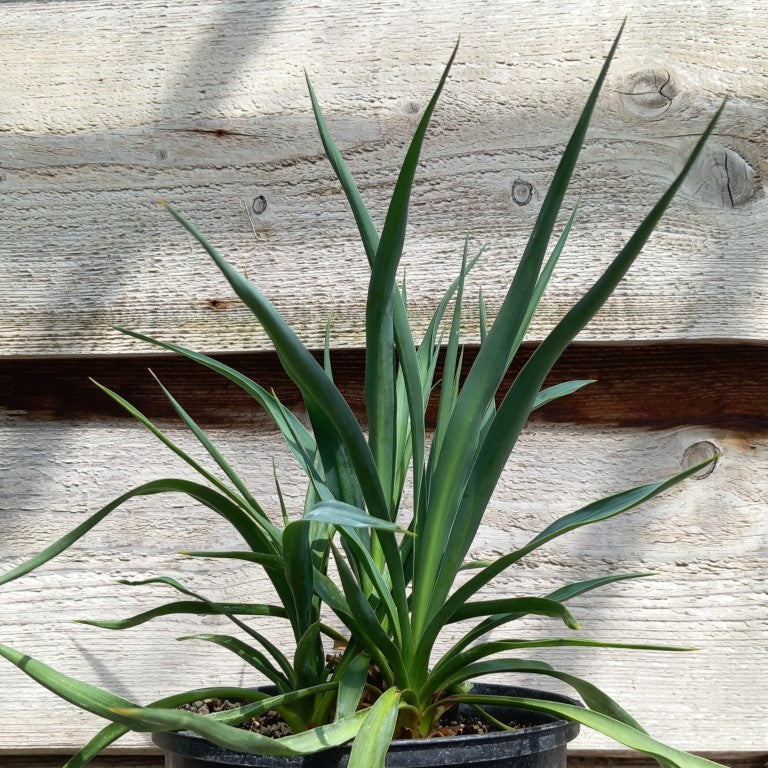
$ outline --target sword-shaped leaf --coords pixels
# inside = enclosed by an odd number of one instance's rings
[[[235,384],[252,397],[271,417],[299,462],[303,465],[306,455],[313,456],[316,450],[316,444],[312,435],[290,411],[284,408],[277,397],[237,370],[208,356],[178,345],[158,340],[140,333],[115,326],[115,330],[142,341],[176,353],[212,370]]]
[[[254,550],[261,551],[265,543],[265,538],[261,531],[255,526],[253,518],[240,507],[223,495],[212,489],[195,482],[181,479],[159,479],[136,487],[118,497],[39,553],[0,577],[0,585],[18,578],[34,570],[63,552],[87,533],[109,514],[131,498],[176,492],[184,494],[206,506],[228,521]]]
[[[201,616],[222,615],[222,610],[234,615],[251,616],[270,616],[287,619],[288,615],[285,609],[281,606],[262,604],[219,602],[216,607],[195,601],[173,601],[123,619],[115,620],[76,620],[76,623],[107,629],[118,630],[129,629],[160,617],[174,615],[194,615]]]
[[[595,578],[570,584],[557,589],[545,596],[548,599],[563,602],[600,587],[621,581],[652,576],[657,574],[650,572],[634,573],[617,574]],[[448,651],[444,654],[443,658],[448,658],[464,649],[473,642],[497,628],[520,618],[525,614],[518,612],[511,612],[488,617],[470,630]]]
[[[331,500],[319,502],[304,516],[304,520],[313,520],[325,522],[335,526],[360,529],[373,529],[394,532],[399,532],[409,535],[413,535],[395,522],[374,517],[358,507],[338,501]]]
[[[355,737],[366,715],[364,710],[338,722],[322,726],[297,734],[276,739],[227,725],[214,719],[179,710],[130,707],[116,707],[112,716],[131,723],[132,729],[156,732],[168,730],[190,730],[227,749],[245,753],[280,756],[289,756],[311,754],[341,745]]]
[[[523,367],[505,396],[485,437],[474,458],[474,464],[462,496],[446,552],[444,582],[459,566],[471,544],[485,509],[512,450],[526,422],[542,384],[557,360],[576,335],[583,329],[611,295],[638,255],[702,150],[721,113],[722,106],[712,119],[691,153],[679,175],[655,205],[620,252],[598,280],[564,317],[537,348]]]
[[[366,685],[371,657],[361,652],[353,658],[347,665],[339,680],[338,694],[336,704],[335,721],[343,719],[357,711],[362,696]]]
[[[560,161],[509,289],[496,318],[469,372],[449,422],[439,461],[430,482],[430,503],[423,536],[415,542],[417,565],[414,570],[413,624],[415,637],[419,638],[430,618],[443,603],[467,550],[456,559],[457,552],[462,548],[456,540],[461,538],[460,532],[453,533],[464,488],[475,461],[484,419],[508,366],[509,356],[529,309],[529,303],[538,279],[548,243],[582,145],[593,110],[623,29],[622,25]],[[446,535],[449,545],[446,555]]]
[[[384,518],[388,515],[386,502],[373,457],[360,427],[351,409],[339,391],[328,378],[323,368],[306,348],[272,305],[255,285],[237,272],[197,228],[194,224],[168,203],[163,201],[164,207],[204,248],[240,298],[252,312],[272,341],[285,371],[297,385],[305,397],[313,402],[326,413],[345,446],[371,513]]]
[[[348,764],[349,768],[384,768],[386,755],[392,738],[397,719],[401,693],[395,688],[389,688],[377,700],[367,713],[353,744]]]
[[[659,760],[665,761],[676,768],[723,768],[719,764],[704,758],[686,753],[658,742],[643,731],[625,723],[596,711],[565,703],[536,699],[516,697],[474,695],[460,695],[451,697],[450,701],[478,705],[518,707],[557,716],[580,723],[608,736],[619,743]]]
[[[574,512],[560,518],[535,537],[525,546],[494,561],[458,588],[437,611],[425,632],[419,647],[420,658],[428,657],[434,642],[443,626],[449,622],[452,616],[482,588],[503,571],[546,542],[577,528],[611,518],[635,507],[699,471],[717,457],[713,457],[662,481],[638,486],[592,503]]]

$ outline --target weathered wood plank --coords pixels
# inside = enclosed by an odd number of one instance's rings
[[[765,272],[768,219],[763,185],[768,147],[763,39],[754,32],[768,25],[768,7],[761,3],[700,3],[681,14],[634,0],[587,7],[572,0],[467,3],[371,3],[363,15],[346,2],[292,3],[194,0],[181,12],[159,1],[67,2],[67,8],[32,0],[4,5],[1,54],[5,108],[0,119],[0,185],[3,191],[3,273],[0,282],[0,353],[9,355],[135,352],[139,347],[108,329],[113,322],[214,350],[264,349],[265,340],[195,246],[152,201],[162,194],[188,212],[223,250],[258,282],[310,344],[320,347],[327,313],[334,311],[336,346],[360,346],[367,268],[345,203],[331,174],[312,125],[301,65],[312,71],[320,97],[377,222],[381,223],[399,159],[459,31],[463,46],[426,147],[417,183],[406,256],[415,324],[422,327],[439,294],[456,272],[465,231],[490,248],[476,270],[473,287],[482,286],[492,309],[498,305],[562,147],[613,33],[625,15],[630,21],[565,208],[584,196],[578,227],[530,337],[539,338],[607,262],[673,174],[723,96],[734,96],[701,162],[625,285],[585,333],[584,339],[768,338]],[[468,318],[467,339],[477,338],[476,325]]]
[[[752,344],[667,344],[610,346],[577,344],[568,349],[549,376],[548,384],[577,379],[596,379],[592,386],[531,414],[534,421],[654,427],[667,427],[694,424],[727,427],[750,431],[768,426],[768,401],[765,397],[765,383],[768,379],[768,347]],[[186,403],[201,424],[249,423],[258,407],[243,391],[207,370],[178,356],[148,355],[144,356],[0,359],[0,411],[37,419],[70,418],[80,419],[125,416],[125,412],[91,383],[91,378],[120,393],[150,418],[165,420],[178,418],[147,369],[151,369],[182,403]],[[301,407],[300,393],[284,372],[275,353],[227,353],[216,356],[278,394],[288,407]],[[333,350],[331,356],[335,382],[361,420],[365,418],[361,372],[365,364],[364,350]],[[499,390],[501,396],[533,349],[526,344]],[[475,358],[478,349],[468,346],[463,353],[465,374]],[[429,425],[436,419],[436,396],[426,413]]]
[[[762,485],[768,458],[768,437],[763,433],[746,436],[722,430],[689,428],[655,432],[539,424],[529,430],[503,478],[478,537],[473,553],[483,558],[526,542],[544,523],[601,495],[671,473],[712,442],[724,453],[713,472],[624,517],[551,543],[500,580],[496,593],[541,594],[563,583],[617,570],[656,570],[658,577],[618,585],[572,602],[585,637],[693,645],[704,649],[695,654],[541,652],[538,657],[587,677],[608,690],[653,732],[681,746],[701,750],[765,750],[768,606],[764,594],[768,532]],[[222,521],[174,496],[164,500],[139,500],[109,518],[66,556],[37,573],[3,588],[2,640],[71,674],[106,686],[127,697],[146,701],[178,688],[231,681],[244,685],[252,679],[240,663],[218,650],[173,640],[200,625],[186,618],[169,618],[119,634],[68,623],[75,618],[108,618],[128,615],[173,598],[164,588],[115,586],[113,579],[167,573],[212,596],[251,600],[266,588],[258,568],[180,558],[174,553],[195,548],[239,546],[237,538]],[[0,565],[4,570],[63,533],[112,497],[148,478],[186,473],[140,430],[121,422],[45,422],[6,418],[0,430],[0,527],[3,532]],[[97,727],[95,720],[57,701],[7,664],[0,665],[0,689],[14,694],[0,698],[0,750],[67,750],[79,745]],[[268,510],[277,511],[271,460],[274,454],[290,510],[299,510],[303,498],[298,476],[278,437],[257,417],[252,426],[211,432]],[[560,629],[542,621],[524,621],[515,634],[560,633]],[[586,749],[611,748],[610,742],[585,734],[575,746]],[[122,744],[126,749],[147,745],[143,737],[131,736]],[[278,624],[266,622],[267,630],[285,636]],[[220,619],[205,619],[204,628],[219,627]],[[28,707],[19,712],[17,701],[26,700]]]

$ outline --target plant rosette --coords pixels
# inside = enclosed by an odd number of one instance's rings
[[[269,515],[195,420],[158,380],[171,405],[210,457],[212,470],[195,460],[119,394],[100,387],[195,471],[197,480],[162,478],[130,489],[35,556],[2,576],[0,584],[20,577],[55,558],[126,501],[137,496],[179,493],[217,513],[232,525],[245,543],[240,551],[191,551],[193,557],[228,558],[264,568],[275,602],[231,603],[217,602],[167,576],[150,577],[136,584],[165,584],[181,598],[124,620],[86,622],[117,631],[169,614],[219,615],[229,620],[238,634],[198,634],[183,638],[216,644],[252,666],[256,683],[267,679],[275,693],[236,687],[185,690],[142,705],[67,676],[3,644],[0,655],[64,699],[109,721],[65,766],[79,768],[129,730],[158,733],[187,730],[228,751],[286,758],[309,756],[350,743],[349,768],[384,767],[390,743],[405,734],[419,751],[448,709],[463,704],[493,723],[490,707],[507,707],[592,728],[671,767],[702,768],[716,764],[655,741],[610,695],[565,670],[525,658],[526,651],[558,647],[673,651],[683,648],[590,640],[564,632],[523,640],[509,629],[522,616],[546,617],[572,631],[579,627],[566,602],[597,588],[650,573],[590,575],[545,594],[484,598],[481,591],[530,553],[565,533],[623,514],[700,470],[703,464],[593,502],[555,520],[542,520],[542,531],[524,546],[485,563],[466,559],[496,484],[531,412],[592,382],[583,380],[543,386],[558,357],[608,299],[641,250],[700,153],[723,107],[715,114],[677,176],[598,279],[537,346],[497,405],[496,393],[521,344],[574,223],[575,205],[550,252],[549,246],[598,95],[622,32],[618,33],[561,158],[507,292],[491,325],[480,296],[480,347],[464,378],[460,334],[465,278],[480,255],[470,256],[467,240],[456,278],[436,308],[423,338],[416,344],[409,320],[406,289],[397,282],[413,181],[429,123],[455,56],[455,49],[406,151],[381,232],[377,230],[324,119],[309,80],[310,98],[323,146],[352,209],[371,270],[365,314],[365,396],[367,433],[333,382],[327,330],[324,360],[318,362],[259,289],[235,270],[195,226],[167,202],[164,207],[197,240],[270,337],[282,365],[303,396],[309,427],[257,382],[209,356],[129,330],[121,332],[204,365],[244,390],[274,421],[308,480],[303,513],[287,509],[276,477],[280,513]],[[471,687],[468,681],[515,673],[551,678],[573,689],[585,704]],[[274,739],[236,726],[266,710],[277,710],[293,733]],[[290,654],[258,630],[259,617],[284,620],[295,640]],[[203,715],[179,709],[183,704],[220,696],[241,702],[229,711]],[[425,424],[426,405],[434,391],[438,400],[436,425],[429,439]],[[437,642],[450,628],[453,645],[438,652]],[[329,662],[325,653],[329,642],[344,650]],[[413,490],[404,498],[407,476]]]
[[[566,764],[566,744],[578,735],[578,723],[524,710],[512,710],[501,707],[487,707],[485,711],[497,720],[508,722],[513,717],[515,726],[512,730],[466,735],[445,735],[440,738],[394,740],[389,747],[386,765],[390,768],[436,768],[448,765],[458,768],[469,768],[480,765],[484,768],[563,768]],[[212,768],[222,766],[240,766],[244,768],[343,768],[348,765],[350,750],[348,744],[313,755],[297,757],[281,757],[254,755],[226,750],[190,732],[155,732],[152,740],[165,751],[167,768]],[[474,690],[487,695],[541,698],[577,705],[576,701],[567,697],[524,688],[479,683]],[[465,704],[459,714],[469,720],[477,713]]]

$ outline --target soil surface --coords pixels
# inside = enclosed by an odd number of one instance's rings
[[[462,715],[457,716],[447,715],[440,720],[436,729],[430,734],[429,738],[435,738],[462,735],[481,734],[500,731],[501,729],[479,717]],[[274,711],[269,711],[263,714],[243,722],[236,727],[274,738],[291,735],[292,731],[282,718],[280,714]],[[242,705],[244,703],[227,699],[210,699],[203,701],[199,701],[181,706],[180,709],[203,715],[230,710]],[[513,728],[524,727],[519,724],[512,722],[507,724]],[[409,738],[409,733],[399,734],[398,738]]]

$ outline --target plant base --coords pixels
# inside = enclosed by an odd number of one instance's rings
[[[578,724],[523,710],[488,708],[490,714],[501,719],[515,720],[526,725],[516,731],[416,740],[396,740],[391,745],[386,762],[387,768],[437,768],[441,766],[453,766],[457,768],[566,768],[566,746],[579,732]],[[221,748],[194,734],[165,732],[153,734],[153,741],[165,751],[165,768],[222,768],[238,766],[245,768],[346,768],[350,747],[342,747],[303,757],[275,757],[243,754]],[[478,684],[474,690],[484,693],[545,699],[570,703],[578,703],[566,697],[541,691],[500,685]]]

